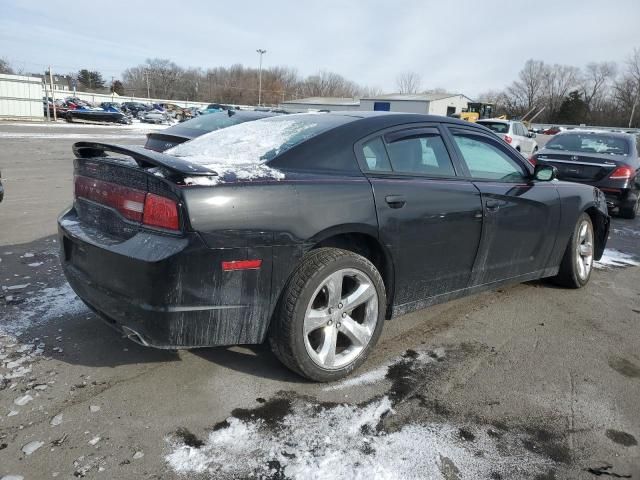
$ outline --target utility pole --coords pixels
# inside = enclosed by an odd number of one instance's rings
[[[47,86],[46,77],[43,82],[44,91],[46,100],[46,113],[47,121],[50,121],[50,116],[49,99],[48,90]]]
[[[112,76],[111,79],[111,88],[112,96],[111,100],[113,104],[114,101],[114,76]]]
[[[149,77],[149,73],[147,69],[145,69],[144,73],[146,77],[147,92],[147,96],[150,101],[150,90]]]
[[[52,71],[51,65],[49,65],[49,75],[50,79],[51,93],[53,109],[54,122],[57,121],[57,114],[55,100],[54,85]]]
[[[266,52],[266,50],[264,49],[257,49],[256,51],[259,55],[259,89],[258,106],[262,105],[261,104],[261,98],[262,78],[262,62],[263,56]]]

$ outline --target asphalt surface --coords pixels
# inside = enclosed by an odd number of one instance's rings
[[[349,380],[326,386],[304,381],[281,366],[266,346],[218,348],[174,352],[146,349],[118,336],[78,302],[66,287],[56,257],[55,217],[71,200],[72,170],[71,143],[85,135],[118,143],[143,143],[141,132],[114,127],[36,126],[0,124],[0,166],[7,195],[0,207],[0,393],[0,475],[20,475],[27,479],[62,478],[358,478],[490,478],[580,479],[606,475],[640,479],[640,267],[624,266],[596,270],[584,290],[564,290],[546,282],[531,282],[447,303],[387,322],[381,340],[367,363]],[[640,221],[614,219],[609,247],[640,257]]]

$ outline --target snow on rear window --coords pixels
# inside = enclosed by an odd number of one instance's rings
[[[336,125],[335,121],[326,122],[323,114],[303,114],[269,118],[248,122],[211,132],[167,150],[166,154],[181,157],[215,170],[225,167],[265,163],[280,154],[298,144]]]

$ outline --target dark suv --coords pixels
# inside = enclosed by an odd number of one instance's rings
[[[558,179],[582,183],[598,187],[605,194],[609,209],[616,210],[621,217],[631,219],[636,217],[640,204],[640,174],[639,145],[635,135],[624,133],[585,131],[571,131],[558,134],[545,145],[543,149],[531,157],[532,163],[555,166],[558,170]]]

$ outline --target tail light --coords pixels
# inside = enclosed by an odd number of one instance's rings
[[[528,159],[530,163],[534,166],[537,164],[537,156],[534,154]]]
[[[150,193],[105,181],[83,176],[74,176],[75,189],[74,194],[75,198],[84,198],[110,207],[116,210],[125,218],[145,225],[173,230],[179,230],[178,203],[171,199]]]
[[[148,193],[144,203],[143,224],[173,230],[179,230],[179,221],[177,203],[171,199],[150,193]]]
[[[508,135],[504,135],[504,139],[507,143],[511,144],[512,142],[512,137]]]
[[[75,176],[75,197],[81,197],[110,207],[116,210],[124,217],[130,220],[140,222],[142,221],[146,192],[116,184],[87,177],[81,176]]]
[[[611,179],[629,179],[633,176],[634,172],[630,167],[626,166],[620,166],[613,171],[609,177]]]

